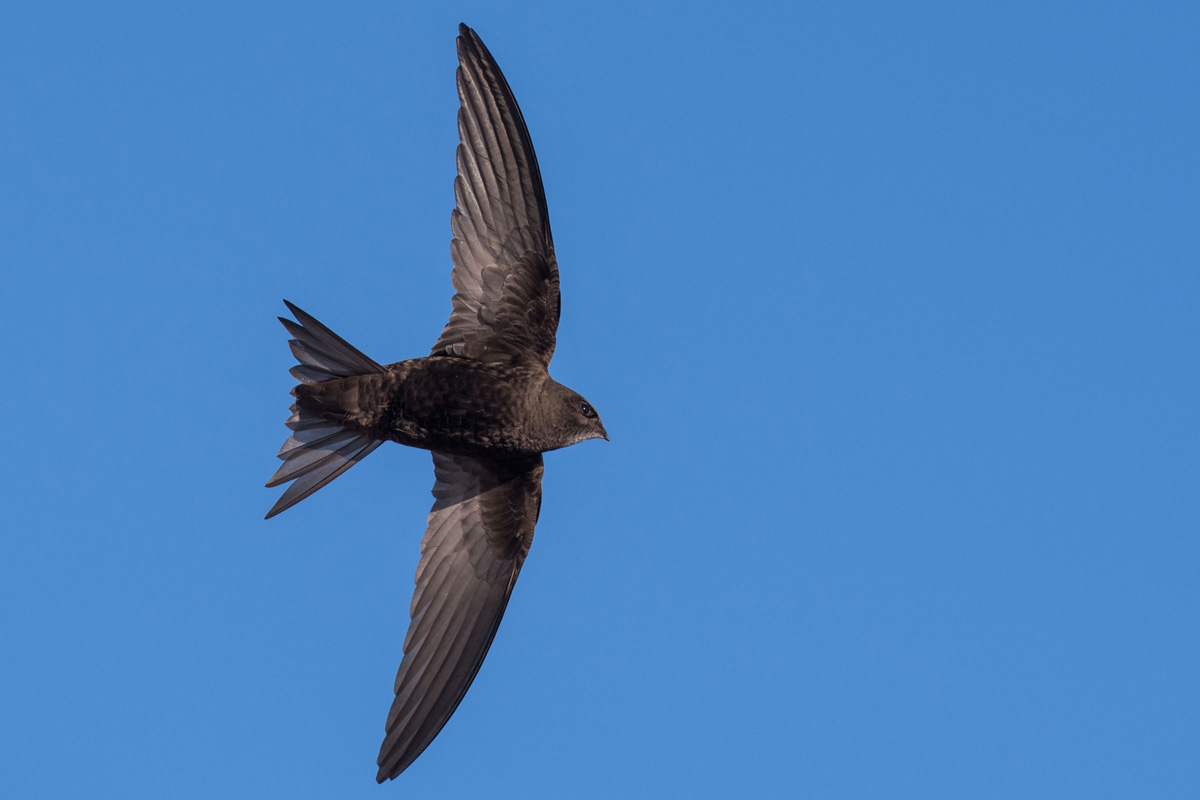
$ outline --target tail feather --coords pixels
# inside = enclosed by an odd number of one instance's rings
[[[315,428],[326,427],[329,423],[322,418],[309,416],[307,413],[302,415],[295,404],[291,408],[292,414],[285,423],[288,428],[296,432],[309,430]]]
[[[277,481],[273,478],[267,485],[272,486],[295,479],[267,514],[268,519],[294,505],[322,488],[372,452],[383,442],[360,434],[346,444],[307,467],[305,471]]]
[[[300,382],[305,383],[319,383],[324,381],[337,379],[342,376],[324,369],[301,364],[293,367],[289,369],[289,373]],[[293,347],[293,353],[298,349]]]
[[[338,426],[326,425],[314,425],[306,429],[294,432],[284,443],[279,452],[278,457],[282,459],[291,459],[295,454],[291,452],[298,449],[303,450],[326,447],[332,444],[347,440],[346,436],[354,434]]]
[[[313,470],[319,465],[336,456],[346,444],[359,438],[360,432],[340,428],[333,428],[331,433],[322,437],[312,444],[298,446],[281,452],[280,457],[285,461],[267,483],[267,487],[277,486],[299,477]],[[322,429],[313,429],[324,434]]]
[[[296,403],[291,408],[292,414],[285,424],[292,432],[277,454],[284,462],[265,486],[272,487],[293,481],[265,517],[270,518],[304,499],[329,483],[366,456],[382,443],[359,428],[344,426],[321,413],[321,405]],[[297,321],[279,318],[293,338],[288,344],[299,363],[289,371],[301,384],[313,384],[365,374],[385,372],[381,366],[302,310],[284,300]]]
[[[381,366],[303,310],[285,300],[286,305],[296,318],[297,323],[281,317],[280,321],[294,338],[289,344],[300,365],[327,373],[332,377],[348,377],[360,374],[385,371]]]

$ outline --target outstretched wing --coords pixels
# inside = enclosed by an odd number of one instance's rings
[[[456,207],[452,213],[452,281],[456,291],[449,320],[430,354],[469,357],[491,362],[530,361],[548,366],[554,350],[559,313],[559,281],[543,187],[534,150],[518,104],[495,61],[475,32],[462,24],[457,42],[460,65],[456,73],[460,105],[458,119],[460,143],[457,149]]]
[[[396,696],[387,719],[386,733],[377,762],[379,783],[397,776],[419,756],[449,719],[472,682],[490,646],[531,543],[541,501],[542,457],[538,455],[515,463],[489,464],[475,458],[434,453],[435,499],[421,547],[422,554],[416,574],[416,588],[410,608],[411,620],[395,685]]]

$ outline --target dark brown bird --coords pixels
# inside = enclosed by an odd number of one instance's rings
[[[281,318],[298,364],[290,372],[299,382],[287,426],[293,431],[278,455],[284,462],[267,487],[293,482],[266,516],[271,517],[317,491],[388,440],[432,451],[435,475],[433,506],[422,543],[408,630],[378,763],[378,782],[400,775],[435,738],[467,691],[490,646],[531,543],[540,508],[543,452],[608,435],[599,417],[587,400],[548,376],[560,310],[558,273],[540,172],[523,116],[498,66],[475,32],[462,24],[458,41],[459,144],[452,225],[453,296],[451,316],[429,356],[381,366],[290,302],[295,321]]]

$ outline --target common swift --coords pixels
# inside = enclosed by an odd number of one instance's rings
[[[542,453],[608,435],[597,413],[581,395],[552,379],[548,373],[560,314],[559,280],[544,191],[535,154],[521,111],[499,67],[474,30],[461,24],[457,41],[458,132],[451,253],[454,293],[450,318],[428,356],[381,366],[299,308],[285,301],[296,320],[281,318],[298,364],[289,371],[298,380],[287,426],[292,432],[278,454],[284,463],[266,485],[291,484],[266,516],[279,514],[328,484],[387,440],[432,451],[435,476],[433,505],[422,542],[409,623],[378,763],[378,782],[397,777],[417,758],[442,729],[465,694],[486,656],[531,543],[541,504]]]

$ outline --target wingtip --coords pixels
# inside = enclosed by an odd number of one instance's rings
[[[459,49],[466,47],[473,51],[481,49],[486,51],[486,47],[483,43],[481,38],[476,31],[464,23],[460,23],[459,28],[459,35],[457,40]]]
[[[474,30],[464,23],[459,23],[458,40],[459,49],[468,44],[473,44],[480,41],[478,35]]]

